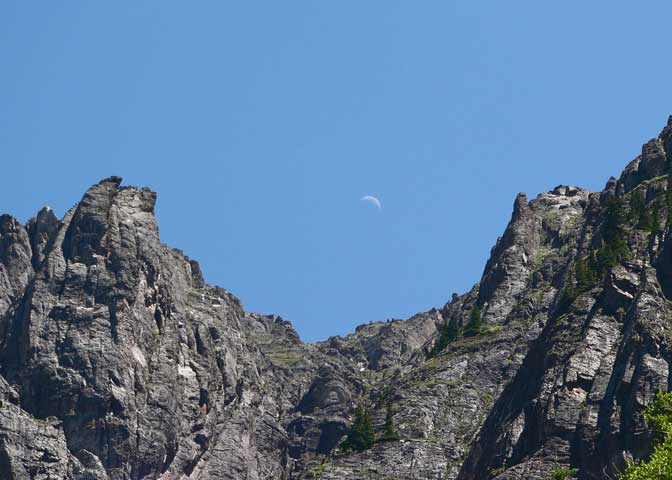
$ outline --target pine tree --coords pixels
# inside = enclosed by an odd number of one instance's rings
[[[459,328],[456,318],[452,316],[448,323],[446,330],[446,335],[449,343],[457,339],[459,335]]]
[[[610,244],[604,243],[600,249],[598,253],[598,262],[600,271],[604,272],[609,270],[618,264],[618,256],[614,248]]]
[[[560,297],[558,302],[559,306],[563,309],[569,307],[574,301],[578,297],[578,293],[579,293],[570,280],[561,291]]]
[[[597,282],[597,272],[594,271],[589,258],[588,262],[585,258],[579,258],[576,263],[576,285],[579,292],[589,291],[594,287]]]
[[[388,403],[387,406],[385,422],[384,427],[384,431],[378,441],[395,441],[400,438],[395,429],[392,408],[391,403]]]
[[[644,208],[641,212],[636,227],[641,230],[647,231],[651,231],[652,227],[653,219],[650,211],[648,208]]]
[[[588,265],[591,270],[594,274],[597,280],[601,279],[601,274],[602,272],[600,271],[598,258],[596,253],[595,250],[592,250],[588,258]]]
[[[375,441],[375,433],[373,425],[373,421],[371,413],[368,409],[364,409],[363,434],[363,449],[369,449],[374,445]]]
[[[612,198],[608,202],[603,225],[603,236],[604,242],[598,253],[598,265],[601,272],[607,271],[625,259],[628,254],[628,247],[623,226],[625,222],[625,216],[623,208],[618,199]]]
[[[661,232],[662,230],[659,217],[660,215],[660,208],[658,202],[655,202],[653,207],[651,223],[651,227],[650,229],[652,233],[656,234]]]
[[[642,213],[645,209],[645,201],[643,196],[641,192],[638,190],[633,192],[630,198],[630,217],[631,219],[639,221],[641,217]]]
[[[611,242],[617,240],[619,236],[623,235],[623,225],[625,222],[625,213],[620,201],[615,198],[610,198],[607,203],[607,207],[605,215],[605,220],[603,230],[604,237],[607,242]]]
[[[471,312],[469,322],[464,332],[464,336],[467,337],[474,336],[480,334],[482,330],[482,326],[481,311],[478,306],[474,306]]]
[[[340,446],[343,450],[363,451],[369,449],[374,445],[375,439],[372,417],[368,409],[360,405],[355,411],[355,418],[346,439]]]
[[[434,356],[444,350],[448,344],[454,341],[458,338],[460,331],[457,322],[453,316],[449,321],[441,326],[439,338],[430,353],[430,356]]]

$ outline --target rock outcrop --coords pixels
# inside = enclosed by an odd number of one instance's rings
[[[226,290],[205,283],[198,262],[161,243],[154,213],[155,192],[121,185],[120,177],[111,177],[90,188],[79,203],[60,219],[46,206],[24,226],[10,215],[0,216],[0,478],[89,480],[210,479],[548,479],[556,468],[576,467],[578,479],[614,478],[628,460],[645,458],[650,452],[642,411],[658,390],[670,389],[672,314],[672,119],[659,136],[644,146],[641,154],[599,193],[562,185],[529,201],[523,193],[516,197],[510,224],[493,249],[480,281],[465,295],[454,295],[445,305],[408,319],[365,324],[350,335],[305,344],[286,319],[244,311],[239,300]],[[389,411],[399,438],[380,441],[364,452],[343,451],[339,446],[349,430],[356,407],[364,405],[372,415],[375,432],[380,436]],[[475,316],[483,322],[478,335],[462,335],[436,346],[449,322],[463,332]]]

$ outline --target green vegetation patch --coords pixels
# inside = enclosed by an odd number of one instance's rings
[[[548,480],[567,480],[575,478],[575,474],[577,473],[577,469],[574,468],[556,467],[552,472]]]
[[[439,386],[446,386],[451,387],[460,386],[463,382],[460,380],[451,380],[431,379],[427,380],[423,379],[412,384],[418,388],[433,388]]]
[[[481,335],[492,334],[502,331],[504,328],[504,326],[498,325],[494,326],[487,326],[482,328],[480,333]]]
[[[441,352],[451,343],[455,342],[461,338],[465,339],[498,332],[502,330],[503,326],[486,326],[482,319],[481,309],[477,304],[471,309],[469,320],[464,329],[460,328],[455,317],[451,317],[439,330],[439,338],[429,354],[430,359],[436,356]]]
[[[272,351],[266,353],[267,357],[272,361],[272,363],[280,365],[291,366],[299,362],[303,357],[301,351],[294,349],[280,349]]]
[[[306,470],[303,476],[305,478],[316,479],[320,479],[324,473],[330,465],[327,461],[317,466],[313,467]]]
[[[645,187],[646,187],[652,183],[655,183],[669,178],[670,174],[665,174],[653,178],[651,179],[644,180],[634,187],[632,191],[634,192],[640,190],[641,190]]]
[[[644,418],[648,427],[653,432],[653,452],[648,460],[637,463],[630,463],[624,472],[619,475],[619,480],[656,480],[672,478],[672,392],[665,393],[659,390],[654,400],[644,411]]]
[[[613,198],[608,201],[602,226],[602,242],[598,250],[591,249],[587,256],[578,258],[574,264],[573,279],[571,274],[561,294],[560,303],[561,308],[565,308],[572,304],[580,294],[592,290],[608,271],[628,258],[630,254],[627,241],[625,228],[628,218],[622,202],[618,199]],[[639,210],[639,200],[636,200],[630,209]]]

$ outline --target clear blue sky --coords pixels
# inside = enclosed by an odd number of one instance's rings
[[[207,280],[237,294],[249,310],[283,315],[308,341],[346,333],[362,322],[404,317],[445,303],[453,292],[463,292],[478,280],[492,245],[507,223],[516,192],[525,191],[530,198],[563,182],[598,189],[638,153],[642,143],[659,132],[672,110],[672,62],[669,57],[671,2],[569,1],[279,1],[30,2],[21,0],[0,2],[0,210],[26,220],[47,203],[61,216],[93,182],[114,174],[124,177],[124,183],[150,187],[159,193],[157,211],[163,240],[200,261]],[[368,194],[380,197],[382,212],[358,199]]]

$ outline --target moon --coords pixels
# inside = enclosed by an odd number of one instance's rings
[[[361,199],[360,200],[371,204],[375,206],[379,211],[382,210],[382,205],[379,199],[374,196],[368,195],[361,197]]]

